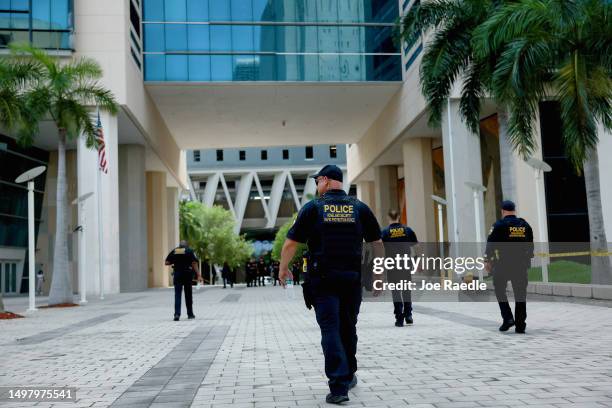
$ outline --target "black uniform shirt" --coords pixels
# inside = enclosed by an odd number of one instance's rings
[[[400,223],[392,223],[387,227],[382,230],[382,238],[383,242],[401,242],[418,243],[417,237],[415,233],[411,228],[404,225]]]
[[[169,253],[165,261],[172,265],[175,272],[187,272],[192,270],[192,263],[196,262],[197,264],[198,260],[193,250],[190,248],[177,247]]]
[[[487,238],[486,255],[488,259],[494,262],[513,263],[520,261],[528,262],[534,256],[533,233],[532,228],[525,220],[514,215],[508,215],[494,223]]]
[[[311,200],[302,207],[293,225],[288,232],[287,238],[302,243],[307,243],[310,253],[317,253],[321,248],[321,241],[320,231],[316,228],[318,221],[318,209],[315,200]],[[363,202],[356,200],[358,205],[359,221],[362,227],[363,239],[367,242],[378,241],[381,237],[380,227],[370,208]],[[325,193],[326,197],[333,196],[344,197],[348,194],[343,190],[338,189],[334,190],[330,190]]]

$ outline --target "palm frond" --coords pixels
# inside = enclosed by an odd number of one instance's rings
[[[462,11],[456,1],[448,0],[433,0],[414,5],[405,16],[401,18],[400,38],[408,42],[413,42],[415,36],[419,36],[422,32],[439,27],[443,22],[453,18],[457,13]]]
[[[464,77],[460,100],[459,109],[461,115],[470,130],[474,133],[478,133],[480,124],[481,98],[485,97],[486,85],[490,74],[488,61],[470,61]]]
[[[99,108],[112,114],[116,114],[118,111],[118,105],[112,92],[109,90],[96,83],[84,85],[71,90],[70,97],[77,99],[83,104],[93,106],[98,106]]]
[[[471,52],[469,33],[465,32],[464,28],[460,22],[454,22],[436,32],[433,39],[428,43],[421,62],[420,79],[423,94],[428,103],[430,115],[429,122],[432,127],[439,125],[446,100],[451,92],[453,84],[459,76],[466,68],[470,60]]]

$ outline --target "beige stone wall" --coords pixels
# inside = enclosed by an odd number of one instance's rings
[[[147,215],[148,245],[148,287],[167,287],[169,280],[169,268],[164,265],[164,261],[169,251],[168,242],[168,209],[166,179],[166,173],[162,172],[146,172],[146,181]]]

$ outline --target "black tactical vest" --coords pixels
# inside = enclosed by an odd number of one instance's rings
[[[363,238],[363,234],[359,211],[360,203],[357,199],[346,195],[331,195],[324,195],[315,201],[318,212],[316,229],[321,236],[321,244],[319,249],[312,252],[313,259],[317,264],[319,269],[325,271],[359,271],[360,267]]]

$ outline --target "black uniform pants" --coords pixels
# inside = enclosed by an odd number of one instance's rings
[[[404,317],[412,315],[411,290],[408,289],[404,290],[392,290],[392,296],[394,307],[394,313],[397,319]],[[392,272],[387,272],[387,279],[389,283],[399,283],[403,280],[411,281],[411,276],[410,271],[396,271]]]
[[[347,395],[349,383],[357,369],[356,351],[357,347],[357,340],[356,325],[362,297],[359,273],[355,272],[344,272],[335,274],[331,274],[322,279],[318,277],[309,277],[312,286],[313,302],[317,321],[321,331],[321,341],[325,362],[325,370],[330,390],[334,395]]]
[[[503,320],[506,321],[513,319],[518,327],[524,327],[527,315],[526,308],[526,299],[528,279],[527,267],[515,267],[516,268],[508,267],[495,267],[493,271],[493,280],[496,296],[499,303],[500,310]],[[512,283],[515,300],[515,312],[513,317],[511,308],[508,301],[506,290],[508,280]]]
[[[191,272],[175,272],[173,281],[174,285],[175,293],[175,315],[180,316],[181,314],[181,298],[183,289],[185,293],[185,302],[188,316],[193,316],[192,297],[192,279]]]

